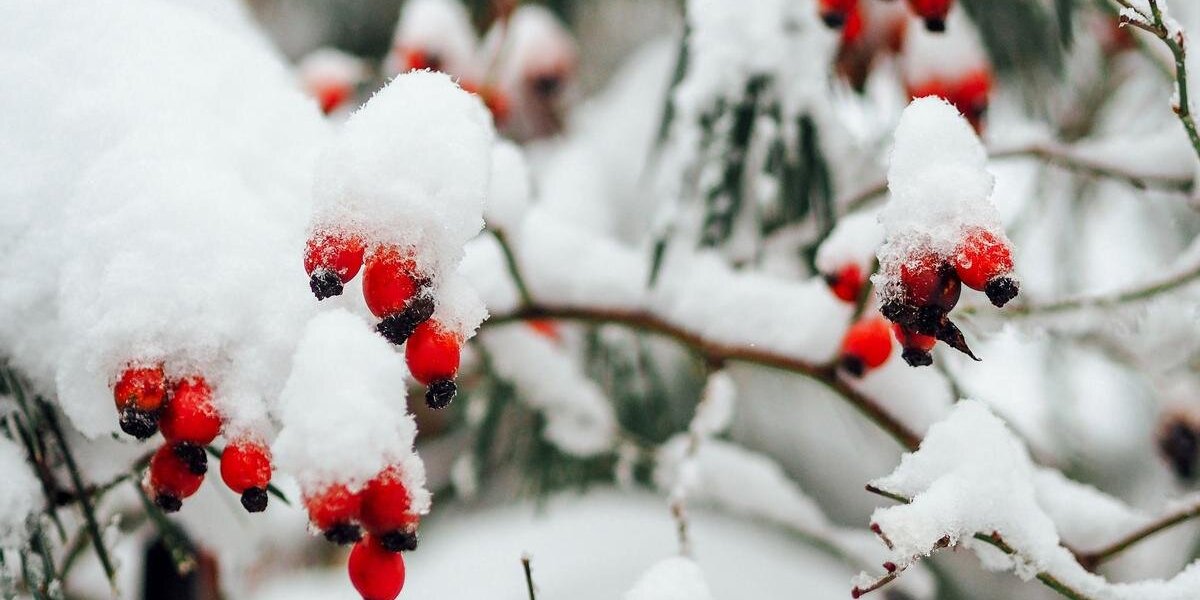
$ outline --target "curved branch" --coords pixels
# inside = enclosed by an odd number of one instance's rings
[[[1151,298],[1186,286],[1200,279],[1200,259],[1195,264],[1168,277],[1145,283],[1137,287],[1105,294],[1072,297],[1050,302],[1018,305],[1005,310],[1001,314],[1019,317],[1046,315],[1088,308],[1111,308]],[[967,313],[975,312],[973,307],[966,307],[962,310]]]
[[[1192,505],[1167,514],[1100,549],[1085,553],[1076,553],[1077,560],[1089,571],[1115,557],[1129,548],[1146,539],[1166,530],[1200,516],[1200,501]]]
[[[750,347],[727,345],[707,340],[700,334],[669,322],[647,311],[633,311],[580,307],[560,307],[532,304],[508,314],[494,316],[486,321],[483,327],[494,326],[516,321],[546,319],[576,321],[594,324],[615,324],[669,337],[690,348],[710,364],[721,364],[728,361],[745,362],[800,374],[821,383],[839,395],[887,433],[906,449],[912,451],[920,445],[921,436],[899,420],[873,399],[855,389],[839,376],[836,368],[832,365],[817,364],[797,358]]]

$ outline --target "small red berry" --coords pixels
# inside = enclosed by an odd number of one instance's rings
[[[361,512],[362,498],[360,493],[351,491],[344,484],[333,484],[322,489],[315,494],[305,496],[304,502],[309,514],[310,521],[314,527],[323,532],[326,538],[338,544],[344,544],[356,541],[361,538],[361,531],[356,523]]]
[[[152,457],[149,466],[148,486],[156,504],[167,512],[176,512],[181,506],[182,500],[194,494],[202,484],[205,471],[196,467],[194,451],[198,448],[194,446],[167,443],[158,449]],[[199,457],[203,457],[203,452],[201,448]]]
[[[405,565],[401,554],[388,551],[374,536],[367,535],[356,544],[349,555],[348,569],[350,581],[364,600],[393,600],[399,596],[405,582]]]
[[[356,276],[363,264],[364,248],[362,240],[357,235],[329,231],[315,233],[307,242],[304,258],[304,267],[310,278],[310,287],[318,300],[341,294],[345,284]]]
[[[907,303],[916,306],[924,306],[938,304],[945,290],[946,270],[943,266],[943,261],[935,254],[927,252],[909,258],[900,265],[900,281],[905,293],[905,299]]]
[[[419,382],[427,386],[426,401],[427,405],[436,409],[444,408],[452,401],[456,393],[456,388],[453,380],[459,368],[461,343],[457,335],[446,331],[437,323],[431,320],[427,320],[416,328],[407,342],[405,354],[408,367],[414,378]]]
[[[459,83],[463,90],[476,95],[482,100],[486,108],[491,112],[494,122],[498,127],[504,125],[510,113],[510,105],[507,95],[494,86],[490,85],[478,85],[471,81],[464,80]]]
[[[852,12],[857,10],[858,0],[820,0],[818,4],[821,17],[825,24],[832,29],[842,28],[847,22],[847,18]]]
[[[869,370],[882,366],[891,355],[892,347],[890,328],[886,320],[879,317],[870,317],[861,320],[851,326],[847,331],[843,339],[841,351],[841,365],[854,376],[861,376]]]
[[[417,544],[416,529],[421,517],[412,511],[410,494],[403,484],[398,467],[389,467],[370,481],[364,488],[362,494],[361,522],[368,532],[378,539],[384,547],[394,552],[415,550]]]
[[[849,263],[839,269],[835,274],[825,276],[826,281],[834,295],[843,301],[853,303],[858,301],[865,283],[861,268],[855,263]]]
[[[438,71],[442,70],[442,61],[438,55],[419,49],[410,49],[406,50],[396,50],[401,55],[402,71],[421,70],[427,70]]]
[[[409,253],[394,246],[385,246],[375,250],[366,259],[363,284],[364,299],[374,315],[381,318],[403,311],[419,290],[421,286],[416,274],[416,267]]]
[[[221,417],[212,402],[212,393],[204,378],[199,376],[183,378],[176,384],[160,420],[160,426],[164,437],[171,442],[185,442],[203,446],[212,442],[220,432],[222,422]]]
[[[968,74],[959,81],[954,92],[948,100],[966,117],[977,133],[982,132],[983,120],[989,105],[989,98],[992,86],[992,78],[990,72],[985,69],[978,69]]]
[[[267,447],[253,440],[241,439],[229,443],[222,452],[220,466],[221,478],[231,490],[241,495],[241,502],[248,512],[260,512],[265,510],[268,501],[267,488],[272,476],[271,455]]]
[[[1008,276],[1013,271],[1013,262],[1011,250],[1006,242],[990,231],[980,228],[969,230],[954,258],[956,273],[963,283],[973,289],[985,291],[991,301],[998,307],[1002,306],[1018,294],[1019,286],[1015,279]]]
[[[893,331],[902,348],[902,357],[909,366],[927,366],[933,363],[931,352],[937,341],[935,337],[918,333],[898,324],[893,324]]]
[[[946,19],[951,7],[953,0],[907,0],[912,11],[919,17],[923,19],[927,30],[934,32],[941,32],[945,30],[946,24]]]
[[[548,319],[531,319],[526,322],[530,329],[541,336],[554,341],[561,341],[561,334],[558,326],[555,321]]]
[[[123,409],[131,407],[144,411],[155,411],[162,407],[166,394],[166,380],[162,364],[142,367],[128,366],[121,374],[113,389],[115,402],[118,409]]]

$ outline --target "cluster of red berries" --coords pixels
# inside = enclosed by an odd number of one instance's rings
[[[212,401],[211,389],[203,377],[192,376],[169,382],[161,365],[148,366],[130,366],[123,371],[113,388],[122,430],[139,439],[147,439],[161,429],[165,444],[152,456],[145,484],[156,504],[168,513],[179,510],[183,500],[194,494],[199,488],[207,471],[207,448],[221,432],[223,422]],[[271,458],[267,446],[246,438],[230,441],[221,456],[221,476],[227,486],[240,495],[243,506],[249,512],[264,511],[268,502],[267,488],[272,476]]]
[[[859,20],[858,27],[861,31],[861,19],[859,2],[869,0],[819,0],[819,9],[822,19],[831,28],[839,28],[852,26],[855,20]],[[954,0],[908,0],[908,5],[912,13],[921,18],[929,31],[938,32],[944,31],[946,27],[946,19]]]
[[[881,313],[898,326],[898,337],[905,349],[904,359],[915,367],[931,364],[927,346],[932,347],[929,338],[935,338],[974,358],[961,332],[948,316],[960,298],[962,285],[984,292],[995,306],[1002,307],[1019,293],[1019,285],[1012,276],[1013,264],[1011,249],[1006,240],[983,228],[973,228],[967,231],[954,254],[945,258],[929,251],[909,257],[900,265],[898,286],[901,291],[900,297],[888,299],[880,308]]]
[[[305,496],[304,501],[312,525],[330,541],[340,545],[354,543],[348,566],[352,583],[365,600],[393,600],[400,592],[404,584],[405,568],[401,552],[417,549],[420,517],[413,509],[411,496],[403,483],[399,467],[391,466],[375,476],[360,491],[353,491],[344,484],[329,485],[314,494]]]
[[[405,356],[410,371],[416,380],[427,387],[426,402],[431,408],[440,409],[448,405],[456,395],[457,388],[454,382],[459,367],[462,338],[431,318],[435,310],[435,303],[430,293],[430,279],[418,272],[411,250],[393,245],[379,245],[369,251],[358,236],[327,231],[316,234],[307,243],[304,263],[313,293],[319,300],[342,294],[346,283],[363,270],[362,290],[366,304],[373,314],[381,319],[376,330],[394,345],[405,344]]]

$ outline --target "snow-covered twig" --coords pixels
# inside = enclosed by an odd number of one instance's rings
[[[732,346],[711,341],[696,332],[669,322],[649,312],[580,307],[557,307],[533,303],[506,314],[496,314],[482,325],[485,329],[511,322],[544,319],[574,321],[596,324],[616,324],[669,337],[688,347],[711,364],[721,364],[728,361],[745,362],[801,374],[822,383],[856,408],[908,450],[915,450],[920,444],[921,436],[873,399],[855,389],[839,376],[835,364],[817,364],[793,357],[749,347]]]
[[[1166,17],[1157,0],[1147,0],[1150,12],[1146,14],[1133,5],[1129,0],[1114,0],[1123,7],[1121,14],[1122,23],[1144,30],[1162,40],[1173,56],[1177,89],[1176,96],[1173,100],[1172,107],[1186,131],[1196,154],[1200,159],[1200,132],[1191,111],[1188,83],[1186,39],[1183,31],[1173,19]]]

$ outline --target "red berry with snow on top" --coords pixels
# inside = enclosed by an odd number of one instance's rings
[[[174,386],[171,397],[160,419],[160,425],[163,435],[168,441],[194,444],[202,447],[212,442],[220,432],[222,420],[212,401],[212,393],[204,378],[199,376],[183,378]]]
[[[149,438],[157,431],[159,416],[166,397],[167,387],[165,374],[162,365],[146,366],[131,366],[122,371],[118,380],[113,386],[114,400],[119,413],[120,425],[123,431],[139,439]]]
[[[304,502],[312,525],[323,533],[329,541],[344,545],[361,539],[361,530],[357,523],[361,512],[362,498],[360,493],[352,491],[343,484],[332,484],[311,495],[305,495]]]
[[[931,336],[974,358],[961,331],[948,317],[960,298],[962,285],[953,266],[939,256],[926,250],[906,259],[899,267],[899,282],[902,299],[886,301],[879,310],[890,321],[902,325],[909,331],[926,336]]]
[[[892,350],[891,332],[887,321],[878,317],[867,317],[853,324],[847,331],[842,342],[840,357],[840,364],[847,372],[859,378],[870,370],[882,366],[890,357]]]
[[[348,573],[352,584],[364,600],[393,600],[398,597],[403,588],[405,580],[405,567],[402,555],[388,550],[373,536],[368,535],[354,545],[348,560]]]
[[[946,25],[946,19],[954,0],[907,0],[912,12],[922,19],[927,29],[933,32],[940,32],[945,31]]]
[[[259,442],[248,439],[239,439],[229,443],[221,453],[220,470],[222,481],[234,492],[240,494],[243,507],[249,512],[259,512],[264,511],[268,503],[267,487],[272,478],[272,463],[269,449]]]
[[[360,520],[364,528],[386,548],[394,552],[415,550],[418,542],[416,530],[421,517],[412,510],[410,494],[403,483],[399,469],[394,466],[388,468],[367,483],[362,492],[362,506]]]
[[[194,494],[202,484],[206,468],[203,449],[191,445],[167,443],[160,447],[151,458],[146,485],[150,494],[158,506],[167,512],[179,511],[183,500]]]
[[[825,276],[826,282],[836,297],[845,302],[854,303],[858,301],[866,281],[860,267],[854,263],[850,263],[840,268],[836,273]]]
[[[848,18],[852,12],[857,10],[858,0],[820,0],[818,4],[818,9],[822,19],[827,26],[834,29],[842,28],[847,22]]]
[[[383,246],[373,251],[366,259],[363,284],[364,298],[371,312],[382,319],[376,329],[394,344],[403,344],[418,326],[432,315],[434,308],[432,299],[421,293],[428,284],[426,280],[418,275],[410,252],[395,246]]]
[[[962,283],[973,289],[984,291],[995,306],[1002,307],[1019,293],[1019,284],[1010,276],[1013,269],[1012,251],[1007,242],[987,229],[977,228],[967,232],[954,258],[956,272]]]
[[[319,301],[343,293],[344,285],[355,277],[362,266],[364,258],[364,244],[357,235],[333,231],[315,233],[307,242],[304,258],[304,268],[310,279],[310,288]]]
[[[410,372],[417,381],[427,386],[426,402],[431,408],[440,409],[449,404],[455,396],[456,388],[453,379],[456,377],[460,361],[461,342],[456,334],[446,330],[437,322],[428,320],[417,327],[407,342],[405,356]]]

